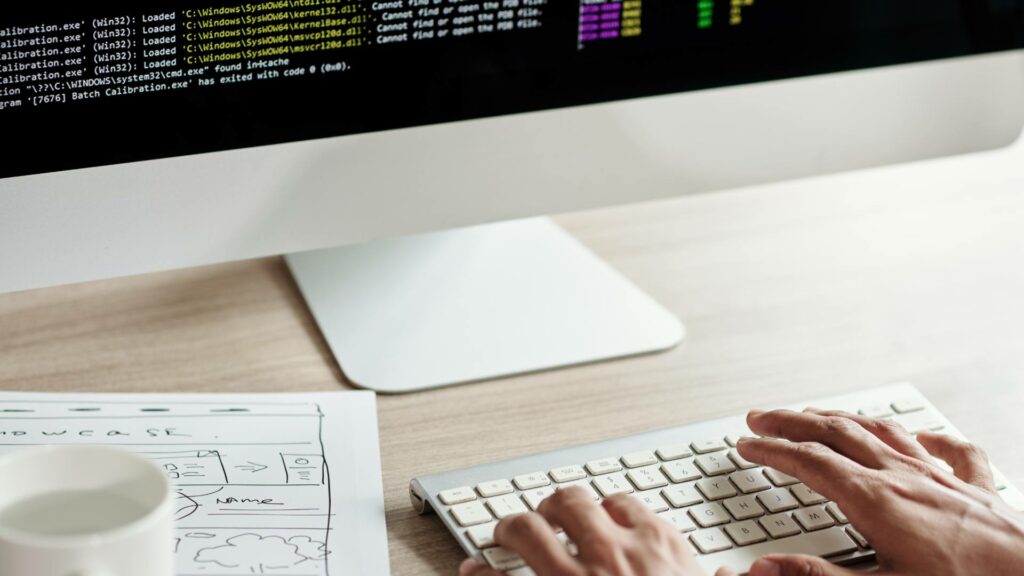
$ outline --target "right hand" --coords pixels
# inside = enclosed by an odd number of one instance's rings
[[[987,457],[980,449],[943,434],[923,433],[914,437],[897,424],[850,414],[809,409],[805,411],[751,412],[747,419],[750,429],[763,438],[740,440],[737,449],[742,457],[800,478],[810,487],[835,502],[876,550],[882,574],[897,576],[923,576],[964,575],[1007,576],[1024,573],[1024,516],[1006,505],[996,493]],[[752,565],[749,576],[852,576],[856,573],[818,558],[803,556],[767,556]],[[938,466],[935,456],[953,468],[952,475]]]

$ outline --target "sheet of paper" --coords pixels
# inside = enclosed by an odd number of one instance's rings
[[[314,394],[251,395],[161,395],[0,393],[0,454],[38,444],[98,444],[118,446],[150,457],[162,467],[175,485],[175,544],[178,576],[224,576],[263,574],[294,576],[385,575],[389,573],[375,400],[370,391]]]

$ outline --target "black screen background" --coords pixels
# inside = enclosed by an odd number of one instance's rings
[[[338,75],[197,88],[0,111],[0,135],[6,149],[0,152],[0,178],[447,122],[842,71],[1014,49],[1024,46],[1024,0],[761,0],[746,10],[742,26],[697,30],[694,0],[643,0],[643,35],[577,47],[578,3],[574,0],[549,0],[542,28],[492,35],[346,49],[327,55],[292,57],[293,63],[346,60],[353,70]],[[54,6],[39,2],[2,8],[0,27],[140,12],[139,3],[107,1]],[[146,1],[145,13],[217,4],[212,2]],[[716,21],[728,21],[728,1],[716,4]]]

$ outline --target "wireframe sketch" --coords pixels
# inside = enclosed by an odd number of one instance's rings
[[[261,536],[257,534],[248,533],[228,538],[225,544],[209,548],[200,549],[195,558],[196,563],[212,563],[223,568],[242,568],[251,573],[260,574],[283,570],[306,563],[316,563],[324,559],[327,554],[325,543],[314,540],[307,536],[293,536],[289,538],[278,536]]]
[[[221,576],[263,574],[306,576],[328,576],[333,516],[329,468],[322,442],[323,413],[315,402],[234,404],[190,402],[120,402],[108,404],[52,401],[25,414],[0,417],[0,434],[18,440],[17,445],[85,443],[116,445],[139,452],[157,463],[176,486],[177,496],[174,502],[176,525],[175,541],[177,569],[180,574]]]

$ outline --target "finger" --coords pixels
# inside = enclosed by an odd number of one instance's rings
[[[995,483],[987,455],[980,447],[954,438],[948,435],[928,432],[918,434],[918,440],[929,453],[947,463],[953,470],[954,475],[963,481],[990,492],[995,492]]]
[[[638,500],[627,494],[618,494],[603,501],[602,505],[607,512],[610,518],[623,527],[636,530],[638,538],[658,540],[666,543],[670,546],[679,562],[679,568],[683,569],[688,574],[695,570],[699,570],[695,558],[695,553],[691,547],[688,540],[680,535],[669,523],[659,518]]]
[[[473,558],[469,558],[462,562],[459,568],[459,576],[502,576],[500,573],[492,569],[486,564],[479,561]]]
[[[904,455],[930,463],[931,459],[929,455],[920,444],[904,427],[894,420],[883,420],[870,418],[860,415],[839,411],[826,411],[808,408],[807,412],[828,417],[843,417],[855,422],[887,445]]]
[[[837,502],[841,507],[853,509],[849,504],[857,504],[866,492],[865,483],[875,472],[839,454],[822,444],[811,442],[800,443],[771,438],[741,438],[737,445],[737,450],[743,458],[778,470],[798,478],[816,491]]]
[[[495,529],[494,535],[496,543],[516,553],[523,558],[534,571],[540,574],[557,574],[567,576],[581,573],[581,568],[577,561],[570,555],[567,549],[558,539],[553,528],[544,517],[535,513],[527,513],[512,516],[502,520]]]
[[[730,569],[726,568],[721,568],[715,572],[715,576],[737,576],[736,572]]]
[[[689,544],[689,540],[684,537],[667,522],[661,519],[635,498],[627,494],[618,494],[603,501],[602,505],[613,520],[621,526],[637,531],[636,536],[642,540],[660,542],[668,546],[676,560],[676,567],[685,574],[704,574],[697,563],[696,554]]]
[[[794,442],[816,442],[827,446],[839,453],[865,466],[876,469],[882,469],[891,464],[895,452],[854,421],[846,418],[831,416],[821,416],[811,413],[804,413],[784,410],[769,412],[751,411],[747,419],[750,429],[758,435],[776,438],[784,438]]]
[[[793,555],[789,556],[778,555],[780,556],[767,556],[756,561],[749,570],[748,576],[855,576],[857,573],[838,566],[818,557]]]
[[[542,516],[552,525],[562,527],[567,535],[577,546],[581,556],[587,556],[596,549],[608,546],[615,538],[619,529],[605,510],[596,503],[590,495],[582,489],[576,487],[559,491],[542,501],[537,511]]]
[[[635,528],[641,526],[651,526],[658,522],[665,522],[656,516],[635,498],[626,494],[619,494],[603,501],[602,505],[612,519],[621,526],[629,528]]]

